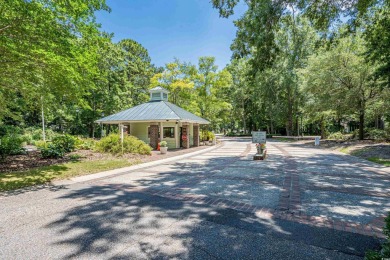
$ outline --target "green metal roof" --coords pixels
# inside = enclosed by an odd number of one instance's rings
[[[177,120],[183,122],[187,122],[203,124],[209,124],[210,122],[187,111],[167,101],[151,101],[114,114],[100,119],[95,122],[99,123],[103,123],[107,124],[134,121],[156,121]]]

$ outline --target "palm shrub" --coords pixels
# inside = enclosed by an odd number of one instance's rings
[[[101,152],[106,153],[117,154],[126,153],[145,154],[150,155],[152,148],[144,142],[133,136],[125,136],[123,142],[123,151],[122,146],[120,135],[113,133],[99,140],[95,146],[95,150]]]

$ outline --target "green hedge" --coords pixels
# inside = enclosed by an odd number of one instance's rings
[[[124,153],[133,153],[137,154],[150,155],[152,148],[144,142],[133,136],[125,136],[123,142],[123,151],[122,146],[121,140],[119,134],[113,133],[99,140],[95,146],[95,150],[101,152],[115,154],[113,155]]]

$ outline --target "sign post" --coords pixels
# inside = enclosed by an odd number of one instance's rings
[[[266,157],[266,151],[267,153],[266,146],[266,132],[264,131],[253,131],[252,134],[252,143],[256,143],[257,152],[254,157],[253,159],[256,160],[264,160]]]
[[[120,135],[121,139],[122,153],[123,155],[124,146],[123,148],[124,135],[124,131],[127,127],[121,124],[120,127]]]

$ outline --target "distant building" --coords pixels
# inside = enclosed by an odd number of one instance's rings
[[[163,140],[168,142],[168,148],[188,148],[191,146],[199,146],[199,125],[210,124],[210,122],[191,113],[169,102],[168,97],[169,91],[161,87],[156,87],[150,90],[150,101],[148,102],[103,118],[95,122],[102,124],[113,124],[125,126],[127,133],[136,137],[151,145],[153,148],[157,148],[157,143]]]

